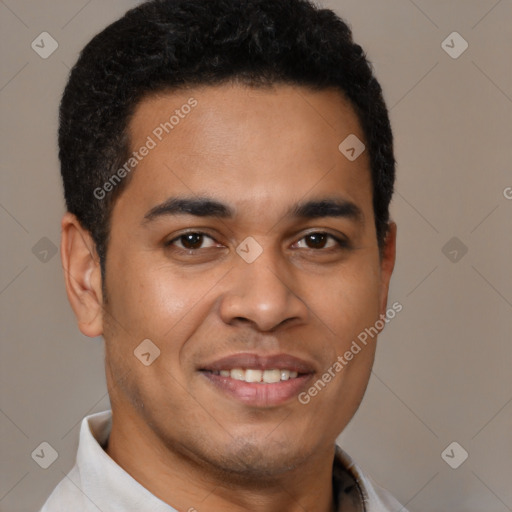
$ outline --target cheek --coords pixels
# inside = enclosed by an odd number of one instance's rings
[[[325,368],[319,378],[325,377],[329,381],[324,389],[321,385],[313,386],[307,390],[309,403],[315,410],[315,417],[326,415],[333,419],[333,435],[340,430],[339,425],[345,426],[358,408],[368,383],[374,359],[376,344],[376,337],[368,336],[369,330],[379,318],[379,271],[367,263],[366,265],[356,266],[339,273],[337,278],[324,283],[323,291],[312,306],[321,320],[324,332],[336,334],[327,336],[330,341],[329,353],[325,360]]]
[[[107,276],[107,291],[109,295],[109,311],[118,324],[117,329],[113,334],[112,342],[126,346],[126,336],[130,337],[135,344],[132,350],[144,339],[149,338],[162,350],[174,353],[173,357],[165,360],[179,363],[180,353],[197,328],[203,323],[216,297],[216,283],[220,282],[227,269],[214,269],[210,272],[195,273],[188,270],[178,270],[169,264],[157,265],[144,258],[144,254],[135,254],[122,259],[115,265],[111,265],[110,272]]]
[[[329,328],[337,335],[339,347],[341,349],[368,326],[373,325],[379,317],[379,292],[380,288],[378,268],[362,260],[360,264],[348,266],[338,270],[335,274],[324,280],[320,289],[317,286],[315,293],[311,293],[308,300],[311,308],[325,324]]]

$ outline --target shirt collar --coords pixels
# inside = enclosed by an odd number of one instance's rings
[[[120,466],[104,451],[110,432],[112,424],[112,411],[108,410],[85,417],[82,422],[76,462],[80,476],[82,492],[101,510],[109,510],[167,512],[177,512],[174,508],[162,501],[145,488]]]
[[[132,511],[177,512],[175,509],[155,496],[115,462],[104,450],[110,434],[112,423],[112,411],[109,410],[86,416],[82,421],[76,465],[80,474],[82,492],[101,510],[111,509]],[[366,478],[348,454],[337,445],[333,467],[333,486],[337,511],[350,512],[371,512],[372,490]]]

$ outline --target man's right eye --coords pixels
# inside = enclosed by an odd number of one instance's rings
[[[216,243],[210,243],[210,245],[206,247],[201,247],[207,238],[212,242],[216,242],[213,238],[205,233],[199,232],[188,232],[180,235],[165,243],[165,247],[170,247],[175,246],[179,249],[190,251],[198,250],[204,248],[214,247]]]

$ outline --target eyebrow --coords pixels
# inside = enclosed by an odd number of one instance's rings
[[[186,214],[201,217],[207,217],[230,218],[234,217],[234,210],[230,207],[218,201],[207,198],[185,197],[180,198],[176,197],[171,197],[162,203],[154,207],[145,214],[144,219],[145,222],[153,220],[163,216],[180,215]]]
[[[297,204],[288,212],[287,216],[300,218],[313,219],[325,217],[346,218],[360,224],[364,224],[364,215],[362,209],[353,202],[346,199],[338,198],[324,198],[326,199],[304,201]]]
[[[150,209],[144,216],[144,224],[162,217],[177,215],[191,215],[200,217],[233,218],[236,211],[230,206],[216,200],[204,197],[171,197],[162,203]],[[313,219],[327,217],[346,218],[360,224],[364,224],[364,215],[362,209],[350,200],[336,197],[302,201],[292,206],[284,216],[290,218]]]

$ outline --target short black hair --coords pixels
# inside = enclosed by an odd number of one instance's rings
[[[76,216],[82,226],[92,234],[103,272],[109,236],[111,212],[116,199],[130,180],[125,179],[103,198],[96,193],[130,157],[128,125],[136,107],[144,97],[155,93],[230,82],[259,87],[281,84],[302,85],[318,91],[335,87],[350,101],[361,123],[370,160],[377,241],[382,251],[389,224],[389,207],[395,182],[395,164],[392,132],[381,88],[361,46],[354,43],[350,27],[331,10],[322,8],[307,0],[150,0],[132,9],[93,38],[84,48],[71,72],[60,104],[59,153],[67,210]]]

